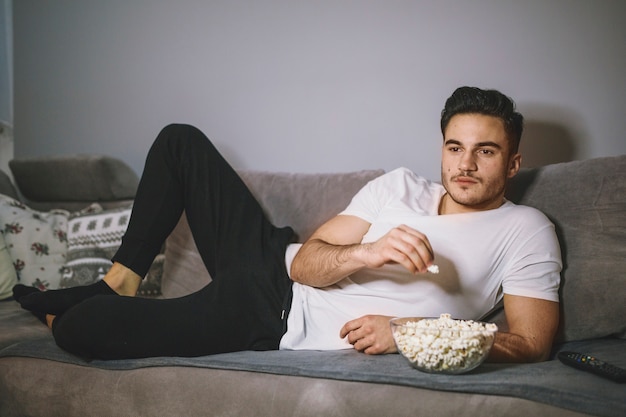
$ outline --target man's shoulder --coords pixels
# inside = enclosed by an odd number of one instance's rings
[[[507,200],[505,204],[502,208],[505,208],[508,215],[511,215],[524,220],[526,222],[533,223],[537,225],[544,224],[552,223],[548,217],[540,210],[530,206],[518,204],[512,202]]]
[[[428,179],[422,176],[417,174],[413,171],[408,168],[404,167],[399,167],[384,174],[378,178],[383,178],[389,181],[393,181],[397,183],[401,181],[404,183],[422,186],[438,188],[442,187],[440,183]]]

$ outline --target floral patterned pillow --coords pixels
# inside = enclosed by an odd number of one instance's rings
[[[104,210],[100,204],[94,203],[81,211],[71,213],[64,210],[52,210],[48,212],[42,212],[31,209],[19,201],[0,194],[0,233],[6,243],[6,247],[17,276],[17,282],[44,290],[70,287],[91,284],[102,278],[111,267],[111,259],[119,247],[129,221],[131,210],[130,206],[116,209]],[[138,291],[139,296],[152,297],[161,295],[161,279],[165,258],[164,254],[158,254]]]
[[[39,212],[8,196],[0,195],[0,229],[17,275],[18,282],[22,284],[36,287],[42,290],[58,288],[62,277],[63,266],[66,260],[67,246],[67,229],[69,212],[62,210],[54,210],[47,212]]]
[[[12,296],[12,288],[17,282],[17,275],[12,263],[10,255],[7,248],[2,234],[0,232],[0,300],[6,299]]]

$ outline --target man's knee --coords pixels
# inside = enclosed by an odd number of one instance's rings
[[[206,141],[208,139],[202,131],[193,125],[185,124],[169,124],[163,128],[157,137],[157,142],[169,142],[173,141],[180,142],[182,138],[187,142]]]

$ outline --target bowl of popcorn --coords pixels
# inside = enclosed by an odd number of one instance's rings
[[[477,367],[486,359],[494,341],[497,327],[494,323],[488,323],[470,320],[460,320],[451,318],[450,314],[443,314],[438,318],[421,318],[413,317],[392,319],[390,323],[393,336],[397,349],[409,362],[413,367],[423,372],[449,374],[459,374],[467,372]]]

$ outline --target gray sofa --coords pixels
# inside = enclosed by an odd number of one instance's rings
[[[412,369],[400,355],[367,356],[351,350],[332,352],[303,351],[243,352],[194,358],[152,358],[139,360],[86,362],[57,348],[47,328],[11,300],[0,302],[0,416],[189,416],[282,415],[303,416],[451,416],[517,416],[540,415],[563,416],[626,416],[626,386],[564,366],[556,358],[539,364],[484,364],[466,375],[452,376],[424,374]],[[555,223],[564,254],[564,267],[561,292],[562,321],[554,351],[573,350],[589,353],[624,368],[626,363],[626,155],[559,164],[522,171],[510,185],[509,199],[542,209]],[[11,161],[17,191],[6,176],[0,175],[0,193],[14,195],[39,211],[61,206],[74,211],[96,200],[109,208],[126,204],[131,200],[138,179],[127,166],[111,158],[78,156]],[[276,225],[293,225],[302,241],[322,222],[342,209],[361,186],[382,171],[366,171],[336,174],[312,174],[240,172]],[[175,297],[194,291],[211,280],[200,262],[184,216],[164,246],[165,261],[158,297]],[[490,319],[505,326],[505,316],[500,312]]]

